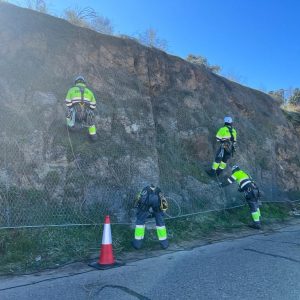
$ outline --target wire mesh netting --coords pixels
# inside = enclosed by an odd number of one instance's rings
[[[219,188],[219,181],[210,179],[205,173],[205,168],[210,166],[187,156],[184,146],[178,137],[168,138],[169,144],[165,145],[166,137],[158,145],[157,150],[144,143],[144,139],[133,138],[129,139],[105,135],[100,126],[98,133],[99,139],[95,144],[89,141],[86,127],[72,132],[65,125],[65,118],[61,114],[53,122],[46,133],[40,138],[40,132],[35,131],[19,137],[9,138],[3,134],[0,149],[2,154],[1,158],[0,211],[0,227],[61,226],[95,224],[100,224],[106,214],[111,215],[113,223],[132,223],[135,218],[134,201],[136,193],[147,184],[154,183],[160,186],[169,201],[169,207],[165,217],[173,218],[243,206],[245,204],[242,195],[237,194],[234,186],[226,190]],[[103,122],[104,117],[96,111],[97,126]],[[48,141],[49,148],[45,150],[45,141]],[[39,149],[35,148],[39,145],[44,145]],[[178,175],[180,169],[184,173]],[[42,123],[42,118],[36,121]]]
[[[229,208],[244,205],[243,196],[232,186],[223,191],[219,187],[218,182],[209,178],[205,172],[211,166],[217,146],[213,145],[216,131],[226,112],[234,116],[239,135],[237,154],[231,159],[224,176],[229,175],[229,165],[239,163],[256,179],[270,201],[280,200],[278,183],[277,150],[273,139],[277,138],[273,123],[286,122],[278,108],[272,105],[275,121],[271,118],[269,97],[233,83],[202,68],[153,48],[144,47],[131,40],[102,35],[66,24],[55,18],[35,18],[28,12],[22,12],[19,18],[15,18],[9,7],[0,24],[5,30],[0,66],[5,77],[0,79],[1,101],[0,190],[0,228],[12,227],[84,224],[99,224],[108,213],[114,223],[131,223],[135,220],[134,200],[136,193],[145,186],[152,183],[160,187],[169,201],[168,217],[174,218],[186,215]],[[95,93],[97,102],[96,121],[98,139],[94,144],[89,141],[86,127],[71,132],[66,128],[64,99],[72,77],[83,73],[88,85]],[[253,114],[250,103],[255,103],[258,113]],[[17,40],[14,52],[7,47]],[[291,142],[288,151],[297,153]],[[284,153],[288,161],[294,154]],[[281,140],[294,137],[282,134]]]
[[[192,95],[172,92],[172,102],[169,97],[162,99],[150,98],[142,85],[133,86],[125,80],[122,72],[116,73],[112,70],[96,71],[98,78],[103,78],[106,72],[108,80],[121,83],[114,87],[112,94],[108,84],[96,93],[98,108],[95,113],[98,140],[94,143],[89,140],[87,126],[82,126],[71,132],[66,125],[63,101],[53,94],[35,91],[30,86],[24,96],[24,101],[19,103],[16,111],[11,112],[9,106],[1,121],[2,129],[0,150],[1,154],[0,179],[0,227],[53,226],[100,224],[107,213],[111,216],[112,222],[131,224],[135,219],[134,199],[136,194],[145,186],[152,183],[160,187],[168,199],[169,208],[165,216],[173,218],[241,206],[245,204],[242,194],[236,193],[236,187],[221,189],[218,181],[208,177],[205,171],[210,168],[216,146],[207,143],[201,144],[201,140],[213,141],[215,130],[210,130],[205,126],[210,120],[207,115],[199,108],[197,124],[190,124],[190,116],[195,113],[194,107],[182,107],[182,101],[194,99],[198,102],[202,100],[199,94]],[[239,150],[231,160],[229,165],[241,162],[248,166],[251,174],[260,174],[260,185],[269,197],[265,200],[279,201],[275,173],[272,168],[264,172],[261,161],[266,165],[275,158],[274,146],[272,141],[256,153],[255,157],[247,150],[248,163]],[[169,104],[176,113],[172,115],[164,111]],[[240,144],[240,149],[248,149],[242,137]],[[231,173],[227,167],[223,180]]]

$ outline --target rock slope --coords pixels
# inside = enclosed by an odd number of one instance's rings
[[[153,48],[144,47],[133,40],[103,35],[87,29],[76,27],[61,19],[0,2],[0,76],[1,104],[0,117],[1,128],[0,175],[1,201],[5,212],[0,217],[1,224],[32,224],[66,222],[78,217],[78,212],[87,219],[99,218],[99,212],[109,212],[119,220],[128,220],[135,192],[149,182],[159,184],[172,200],[170,215],[222,207],[225,202],[229,206],[241,200],[232,186],[223,195],[214,181],[207,177],[204,171],[212,162],[216,148],[214,136],[225,115],[233,116],[238,133],[238,152],[230,162],[239,164],[253,176],[264,191],[265,200],[286,200],[298,193],[300,180],[299,137],[274,100],[262,92],[234,83],[203,68]],[[68,133],[64,118],[64,97],[74,78],[78,73],[85,76],[89,86],[94,90],[97,100],[97,124],[99,139],[94,145],[89,142],[85,131]],[[41,209],[50,212],[46,217],[40,213]]]

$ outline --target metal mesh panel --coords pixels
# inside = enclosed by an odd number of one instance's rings
[[[75,37],[83,42],[65,50],[71,52],[70,62],[60,57],[61,51],[55,34],[50,39],[57,48],[53,48],[44,64],[36,64],[36,58],[42,56],[43,50],[23,51],[8,62],[2,61],[7,77],[16,78],[13,83],[0,79],[0,86],[2,93],[1,101],[0,190],[0,227],[82,224],[101,223],[104,215],[109,214],[115,223],[132,223],[135,219],[133,205],[135,194],[146,185],[153,183],[160,186],[170,203],[167,215],[173,217],[227,208],[244,204],[243,199],[233,186],[223,190],[218,187],[218,183],[207,176],[204,170],[210,167],[216,148],[212,144],[217,126],[228,108],[224,102],[222,91],[207,90],[199,84],[197,89],[188,89],[191,66],[172,58],[166,58],[165,54],[154,49],[147,49],[126,40],[102,39],[91,41],[94,37],[91,32],[73,28],[71,32],[60,32],[64,41]],[[64,98],[69,84],[70,74],[84,74],[97,99],[96,122],[98,141],[93,144],[88,140],[87,127],[71,132],[66,128]],[[273,163],[276,159],[275,148],[270,137],[270,143],[262,142],[262,147],[253,156],[253,147],[248,147],[244,132],[239,141],[240,152],[228,163],[241,163],[253,177],[260,174],[258,185],[266,190],[270,201],[277,197],[276,174]],[[247,132],[255,136],[255,127],[247,123]],[[209,76],[201,69],[192,69],[195,74]],[[218,112],[214,111],[213,101],[220,104]],[[9,63],[16,64],[21,70],[10,67]],[[26,74],[35,75],[27,79]],[[236,123],[240,124],[237,116]]]
[[[204,169],[210,166],[208,162],[205,166],[192,157],[188,156],[187,150],[178,137],[174,136],[170,137],[160,136],[156,137],[156,147],[151,146],[154,138],[152,131],[148,136],[149,140],[145,142],[144,136],[140,140],[137,134],[132,136],[118,135],[125,128],[114,128],[118,134],[110,136],[100,129],[104,118],[98,111],[96,115],[99,141],[92,143],[88,140],[86,127],[73,132],[69,131],[65,125],[65,120],[62,114],[54,120],[49,129],[40,138],[41,131],[24,132],[24,136],[7,137],[9,133],[4,131],[0,148],[1,154],[0,213],[0,227],[10,227],[85,224],[99,224],[103,219],[103,215],[110,214],[114,223],[132,223],[135,219],[133,206],[135,194],[146,184],[155,183],[161,187],[169,202],[169,209],[166,213],[167,217],[174,218],[192,214],[229,208],[239,206],[244,204],[242,196],[235,192],[236,187],[230,187],[228,191],[218,187],[218,181],[211,180],[204,174]],[[14,126],[17,131],[27,130],[20,124],[12,122],[8,126]],[[122,119],[110,126],[124,126]],[[38,139],[43,140],[41,149],[37,149],[33,146],[39,145]],[[40,117],[35,123],[42,123],[43,113]],[[127,130],[135,130],[133,124]],[[49,149],[44,148],[48,141]]]

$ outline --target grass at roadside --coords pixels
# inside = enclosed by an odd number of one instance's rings
[[[81,227],[21,229],[0,230],[0,274],[13,274],[28,273],[45,269],[58,267],[64,264],[77,261],[89,260],[91,257],[95,257],[99,252],[102,236],[102,229],[98,226]],[[188,217],[166,220],[169,238],[171,243],[178,243],[185,241],[205,239],[210,237],[216,232],[231,232],[251,223],[250,213],[248,207],[244,207],[223,211],[196,215]],[[133,250],[129,244],[133,237],[133,227],[122,225],[112,225],[113,243],[114,251],[116,255]],[[266,225],[278,222],[284,222],[290,218],[291,207],[287,204],[276,204],[263,204],[261,209],[263,218],[263,223]],[[146,232],[144,248],[151,250],[159,249],[155,229],[148,229]]]

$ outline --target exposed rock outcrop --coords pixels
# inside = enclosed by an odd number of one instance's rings
[[[45,209],[60,209],[62,217],[67,214],[66,208],[83,213],[91,209],[106,210],[116,214],[119,220],[126,220],[129,216],[120,212],[125,211],[129,213],[134,193],[146,183],[157,183],[179,203],[183,213],[201,209],[223,207],[224,198],[213,182],[203,172],[213,160],[215,151],[214,135],[225,115],[233,115],[238,133],[238,151],[232,162],[237,163],[252,174],[264,191],[267,199],[288,199],[289,193],[298,191],[300,182],[299,137],[274,100],[265,94],[230,81],[203,68],[155,49],[145,47],[132,40],[103,35],[87,29],[76,27],[61,19],[0,2],[0,87],[1,159],[0,181],[3,194],[9,195],[3,198],[3,207],[11,207],[8,203],[15,203],[16,211],[42,204]],[[97,98],[97,124],[99,139],[94,145],[89,142],[84,132],[67,133],[64,117],[64,97],[74,77],[83,73]],[[44,221],[23,217],[14,217],[13,223],[40,223]],[[237,195],[229,190],[227,194],[228,204]],[[2,223],[8,223],[7,216],[0,217]],[[58,217],[48,222],[57,222],[62,220]]]

